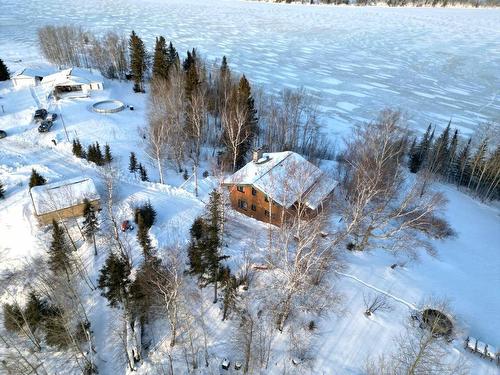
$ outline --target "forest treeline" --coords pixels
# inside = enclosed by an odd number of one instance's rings
[[[500,0],[419,0],[384,0],[380,1],[366,0],[255,0],[258,1],[281,3],[285,3],[289,4],[293,3],[312,4],[343,5],[366,6],[385,4],[391,7],[402,7],[406,6],[421,7],[461,7],[459,6],[468,7],[473,7],[477,8],[482,7],[496,7],[500,6]]]

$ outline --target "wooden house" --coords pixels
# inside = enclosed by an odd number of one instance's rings
[[[224,180],[223,185],[228,188],[232,207],[239,212],[261,221],[268,222],[279,226],[291,215],[296,215],[299,210],[301,215],[313,215],[322,209],[323,202],[331,193],[337,184],[335,180],[298,154],[290,151],[270,153],[262,153],[258,150],[253,152],[253,159],[242,168]]]
[[[53,220],[59,221],[65,219],[83,216],[84,202],[87,199],[97,211],[100,207],[100,198],[92,179],[81,177],[45,185],[37,186],[30,189],[30,194],[32,201],[35,215],[41,225],[51,224]]]

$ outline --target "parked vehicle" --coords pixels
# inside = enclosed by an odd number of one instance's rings
[[[53,124],[53,122],[51,121],[44,120],[38,128],[38,130],[40,133],[49,132]]]
[[[55,121],[58,116],[56,113],[48,113],[47,118],[46,116],[45,120],[53,122],[54,121]]]
[[[0,139],[4,138],[8,135],[7,134],[5,131],[1,130],[0,131]]]
[[[46,109],[39,109],[35,111],[34,118],[35,122],[40,122],[46,119],[48,113]]]
[[[121,225],[121,228],[122,232],[130,231],[134,229],[134,228],[131,224],[129,220],[124,220]]]

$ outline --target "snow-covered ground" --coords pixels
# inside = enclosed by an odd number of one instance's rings
[[[0,5],[0,57],[13,69],[42,62],[36,47],[36,28],[47,23],[75,24],[98,31],[112,29],[127,32],[132,27],[151,44],[155,35],[164,34],[182,50],[197,46],[206,57],[229,56],[233,68],[246,74],[254,81],[277,88],[305,86],[320,95],[332,133],[342,132],[358,120],[370,119],[385,106],[398,106],[407,111],[415,128],[422,128],[432,121],[447,122],[451,116],[464,133],[472,131],[479,121],[499,121],[500,115],[500,25],[500,10],[340,8],[272,5],[226,0],[142,0],[89,0],[69,8],[64,0],[28,1],[1,0]],[[170,167],[166,174],[167,185],[142,182],[127,172],[128,154],[132,150],[146,166],[152,181],[157,180],[156,172],[146,157],[139,130],[145,125],[146,96],[132,93],[130,83],[104,81],[105,89],[86,99],[65,100],[50,108],[62,115],[49,133],[39,134],[30,120],[39,101],[29,89],[14,90],[10,83],[0,83],[0,102],[6,113],[0,113],[0,128],[7,131],[8,137],[0,141],[0,179],[6,187],[7,199],[0,201],[0,270],[18,267],[25,259],[45,253],[48,233],[35,223],[27,186],[31,168],[35,168],[51,182],[83,175],[94,177],[99,192],[104,193],[104,187],[95,166],[72,156],[69,140],[78,137],[84,146],[92,142],[109,143],[120,171],[117,203],[120,218],[130,218],[132,205],[149,199],[158,212],[158,222],[151,230],[155,246],[185,245],[189,226],[201,211],[212,181],[201,178],[201,200],[193,196],[191,183],[183,184],[182,176]],[[445,213],[458,236],[434,244],[438,251],[437,259],[422,254],[421,261],[390,269],[395,259],[382,251],[364,254],[345,253],[346,268],[338,277],[337,284],[344,297],[342,313],[320,321],[316,364],[312,374],[361,374],[365,359],[388,350],[394,337],[402,331],[410,306],[419,306],[431,295],[448,298],[464,336],[470,334],[492,345],[500,347],[500,296],[500,260],[498,253],[500,238],[500,208],[480,203],[449,186],[438,186],[450,201]],[[121,374],[124,367],[116,363],[110,336],[110,325],[113,315],[103,298],[96,295],[87,300],[100,358],[100,374]],[[235,259],[250,249],[258,257],[259,239],[265,231],[265,226],[235,213],[230,219],[227,252]],[[205,311],[214,338],[209,353],[222,357],[227,347],[227,324],[221,322],[218,309],[209,303]],[[392,311],[378,313],[371,319],[364,317],[363,292],[378,290],[391,295]],[[90,111],[91,104],[105,99],[116,99],[135,108],[104,116]],[[497,374],[499,368],[467,352],[472,374]],[[95,262],[91,250],[84,245],[81,250],[93,278],[106,257],[102,253]],[[274,357],[270,373],[283,373],[279,363],[289,363],[288,357]],[[463,352],[458,341],[450,345],[450,351]],[[155,373],[147,362],[140,373]]]
[[[398,107],[407,112],[415,128],[423,129],[431,122],[443,127],[451,118],[463,133],[469,133],[479,122],[498,121],[500,116],[500,44],[500,9],[399,9],[368,7],[325,7],[260,3],[232,0],[88,0],[68,7],[66,0],[1,0],[0,5],[0,56],[13,69],[23,66],[25,62],[40,62],[36,44],[36,29],[44,24],[63,24],[78,25],[99,32],[112,29],[128,34],[132,28],[152,46],[155,36],[162,34],[182,51],[195,47],[204,55],[211,58],[227,55],[233,68],[248,75],[251,80],[278,89],[303,86],[320,96],[332,133],[341,131],[357,121],[369,119],[383,107]],[[23,63],[14,63],[21,58]]]

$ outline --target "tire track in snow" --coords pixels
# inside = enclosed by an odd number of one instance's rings
[[[406,306],[411,310],[419,310],[416,306],[411,303],[400,298],[375,286],[365,282],[357,277],[353,275],[337,271],[333,271],[337,274],[351,279],[356,281],[361,284],[365,285],[365,286],[378,292]]]

